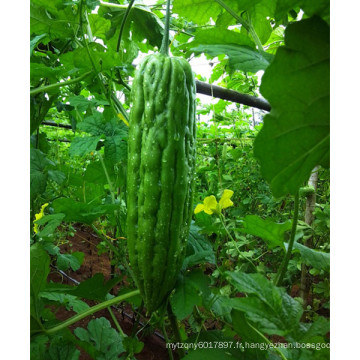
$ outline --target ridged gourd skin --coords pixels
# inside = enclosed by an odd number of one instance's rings
[[[152,312],[158,309],[173,289],[184,258],[187,240],[191,221],[193,201],[193,181],[195,169],[196,135],[195,110],[196,88],[194,77],[190,66],[185,59],[157,54],[146,56],[136,71],[132,87],[132,105],[130,116],[128,143],[127,194],[127,238],[130,264],[137,284],[148,312]]]

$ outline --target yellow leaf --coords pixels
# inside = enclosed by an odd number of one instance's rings
[[[234,193],[232,190],[225,189],[219,202],[220,208],[220,209],[224,209],[228,207],[233,206],[233,202],[230,199]]]

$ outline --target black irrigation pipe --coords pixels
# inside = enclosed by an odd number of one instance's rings
[[[67,139],[49,139],[48,137],[47,141],[53,141],[60,142],[71,143],[71,141]]]
[[[67,274],[63,271],[57,268],[56,266],[52,265],[50,266],[63,276],[77,285],[81,284],[80,283],[80,282],[75,279],[74,279]],[[129,319],[133,321],[133,317],[129,314],[123,310],[114,305],[110,306],[115,310],[126,316]],[[156,331],[154,331],[154,335],[158,336],[158,337],[164,341],[166,341],[163,335],[160,333]],[[139,326],[145,327],[145,324],[139,320],[138,323],[141,325]]]
[[[196,92],[206,95],[218,98],[225,100],[234,102],[252,107],[257,108],[261,110],[270,111],[271,107],[269,103],[264,99],[257,97],[245,94],[232,90],[227,89],[219,86],[210,84],[197,80],[195,80],[196,84]]]
[[[209,84],[195,79],[196,85],[196,92],[201,94],[210,96],[237,103],[245,105],[262,110],[266,111],[270,111],[271,107],[269,103],[264,99],[224,88],[216,85]],[[58,127],[68,129],[72,129],[72,126],[67,124],[59,124],[52,121],[43,121],[42,124],[43,125]]]
[[[50,126],[63,128],[72,130],[72,126],[67,124],[58,123],[51,121],[44,121],[40,124]]]

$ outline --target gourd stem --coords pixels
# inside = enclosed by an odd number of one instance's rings
[[[289,261],[291,256],[292,250],[294,244],[297,225],[298,220],[299,208],[299,191],[297,191],[294,201],[294,212],[292,226],[290,239],[287,250],[286,254],[282,262],[278,273],[276,277],[274,282],[276,286],[281,286],[281,284],[286,273]]]
[[[166,56],[170,55],[169,54],[168,46],[169,40],[169,34],[170,14],[170,0],[167,0],[166,5],[166,9],[165,24],[164,33],[160,50],[160,53]]]
[[[131,0],[125,12],[124,17],[122,21],[119,34],[116,51],[119,52],[121,41],[122,36],[125,24],[128,16],[133,5],[135,1],[136,0]]]
[[[30,95],[34,95],[39,93],[49,91],[58,88],[76,83],[82,80],[91,74],[92,74],[92,71],[88,72],[87,72],[80,76],[76,78],[66,81],[48,85],[35,88],[32,90],[30,90]]]
[[[119,323],[110,306],[108,307],[107,308],[107,309],[117,329],[121,336],[124,337],[126,336],[121,327]]]
[[[174,333],[174,335],[176,342],[180,343],[182,342],[180,333],[176,316],[175,315],[172,310],[170,302],[168,302],[167,307],[168,314],[170,323]],[[180,358],[184,357],[185,354],[183,349],[182,348],[178,348]]]
[[[129,298],[140,294],[139,290],[135,290],[126,294],[124,294],[91,307],[80,313],[68,319],[54,327],[45,330],[45,334],[51,334],[61,330],[71,325],[96,312],[118,303],[125,300]]]

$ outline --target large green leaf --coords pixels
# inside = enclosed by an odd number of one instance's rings
[[[272,18],[274,14],[276,1],[263,0],[252,7],[249,11],[250,16],[252,25],[254,29],[262,44],[265,44],[269,38],[273,30],[273,29],[268,18]]]
[[[123,37],[124,41],[132,35],[132,40],[136,40],[140,42],[147,39],[151,45],[160,47],[162,39],[164,25],[156,15],[150,11],[144,6],[133,6],[130,12],[124,28]],[[127,6],[114,8],[103,6],[100,7],[98,14],[106,19],[111,20],[111,29],[106,33],[107,39],[112,38],[121,25]],[[114,51],[117,44],[117,35],[112,43]]]
[[[284,223],[276,223],[269,219],[265,219],[265,220],[258,216],[254,215],[247,215],[244,220],[243,224],[243,228],[239,228],[238,230],[244,233],[250,234],[261,238],[267,242],[270,248],[277,246],[284,248],[284,237],[285,233],[291,229],[292,223],[290,220]]]
[[[62,213],[66,215],[63,220],[69,222],[76,221],[87,224],[91,224],[94,220],[103,215],[113,213],[118,207],[118,205],[106,204],[90,204],[79,202],[69,198],[59,198],[53,201],[52,205],[54,209],[55,213]]]
[[[276,334],[282,336],[290,333],[299,326],[299,322],[303,311],[301,304],[288,295],[283,288],[277,287],[266,278],[259,274],[249,274],[236,272],[227,272],[230,281],[238,291],[247,293],[249,297],[243,298],[234,298],[229,301],[233,308],[246,313],[247,318],[258,325],[260,330],[268,334]]]
[[[30,196],[32,200],[38,195],[40,195],[45,192],[47,183],[48,176],[48,172],[47,170],[48,166],[54,166],[54,163],[47,158],[41,151],[37,149],[31,148],[30,151]]]
[[[46,359],[51,360],[79,360],[80,352],[70,340],[66,338],[61,335],[58,335],[54,337],[56,338],[52,338],[47,354]]]
[[[79,313],[89,308],[89,305],[75,296],[68,294],[67,294],[56,292],[42,291],[39,296],[42,298],[58,303],[61,305],[65,306],[67,310],[72,310],[77,313]]]
[[[330,141],[329,130],[330,121],[329,108],[330,97],[329,84],[330,69],[329,54],[329,26],[318,17],[314,17],[289,25],[285,33],[285,40],[286,46],[279,48],[274,60],[267,69],[262,79],[261,92],[270,102],[272,109],[269,115],[265,116],[263,127],[255,140],[254,149],[255,156],[260,160],[262,173],[266,180],[270,183],[273,194],[277,197],[290,193],[295,194],[300,186],[307,181],[313,168],[318,165],[329,168],[329,145]]]
[[[80,137],[78,136],[73,139],[70,146],[69,150],[69,154],[72,156],[84,156],[88,154],[93,151],[95,151],[99,142],[101,138],[101,136],[90,136]]]
[[[180,48],[188,48],[190,49],[200,45],[210,45],[223,44],[221,45],[230,44],[241,45],[248,46],[255,49],[255,44],[248,36],[241,33],[230,30],[226,28],[216,27],[212,27],[214,28],[197,29],[195,33],[194,39],[192,42],[183,44]]]
[[[320,270],[329,271],[330,267],[330,255],[331,254],[320,251],[315,250],[296,242],[294,244],[294,250],[298,250],[300,253],[303,260],[308,264],[315,268]]]
[[[186,257],[183,264],[183,269],[186,269],[188,267],[206,262],[208,263],[215,264],[216,261],[212,244],[202,235],[199,232],[200,228],[192,224],[190,230],[187,245],[186,253]]]
[[[62,4],[62,0],[52,1],[46,1],[32,0],[30,3],[30,33],[33,35],[39,35],[47,33],[50,39],[68,38],[72,38],[74,34],[74,30],[73,27],[78,27],[78,16],[73,11],[71,6],[67,6],[60,10]]]
[[[74,331],[75,335],[82,341],[92,344],[95,348],[100,354],[95,358],[98,360],[112,360],[118,358],[121,353],[125,350],[122,343],[123,338],[116,330],[112,328],[110,322],[106,318],[102,317],[97,319],[91,320],[88,325],[86,330],[82,328],[76,328]]]
[[[253,359],[251,358],[258,359],[266,358],[267,349],[261,348],[261,345],[263,345],[264,339],[260,335],[248,322],[244,313],[238,310],[231,310],[232,323],[235,331],[240,336],[242,341],[241,344],[244,345],[245,343],[254,344],[254,348],[245,348],[244,346],[244,351],[246,355],[246,358]]]
[[[221,12],[221,8],[218,3],[214,1],[202,0],[173,0],[173,12],[178,14],[194,22],[199,25],[205,24],[209,22],[210,18],[215,19]]]
[[[106,282],[105,282],[103,273],[97,273],[92,277],[80,283],[75,289],[71,290],[71,294],[79,297],[87,299],[100,301],[105,300],[107,295],[112,288],[122,279],[118,277],[115,277]]]
[[[272,55],[264,53],[259,53],[258,51],[246,46],[226,44],[224,45],[220,44],[210,45],[200,45],[193,48],[192,47],[192,51],[197,52],[204,52],[215,57],[216,56],[223,54],[227,55],[229,59],[229,64],[232,69],[236,70],[240,70],[246,72],[251,72],[255,73],[260,70],[265,70],[268,66],[272,58]]]
[[[175,291],[171,299],[171,305],[174,312],[178,319],[181,320],[190,315],[195,305],[199,305],[201,304],[204,293],[208,293],[209,279],[200,271],[192,271],[184,276],[180,275],[177,282],[176,286]]]

